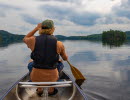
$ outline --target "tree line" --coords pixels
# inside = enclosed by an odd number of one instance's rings
[[[117,46],[119,46],[123,44],[126,40],[127,37],[125,32],[117,30],[111,30],[107,31],[103,31],[102,35],[102,39],[103,45]]]

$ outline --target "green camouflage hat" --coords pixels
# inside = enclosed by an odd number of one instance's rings
[[[42,22],[42,29],[49,29],[54,27],[54,24],[52,20],[48,20],[48,19]]]

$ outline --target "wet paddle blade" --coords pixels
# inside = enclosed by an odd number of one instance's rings
[[[72,65],[71,65],[69,61],[67,61],[71,68],[72,73],[73,75],[76,79],[77,80],[86,80],[86,79],[78,69]]]
[[[85,80],[79,79],[74,81],[76,82],[76,84],[81,88],[82,83],[83,84]]]
[[[76,67],[72,66],[71,65],[71,70],[73,74],[77,81],[78,80],[82,80],[80,79],[85,80],[85,78],[82,74]]]

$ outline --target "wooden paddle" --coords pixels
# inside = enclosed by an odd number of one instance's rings
[[[68,64],[69,64],[73,75],[76,79],[77,80],[86,80],[86,79],[78,69],[72,65],[71,65],[69,61],[67,59]]]

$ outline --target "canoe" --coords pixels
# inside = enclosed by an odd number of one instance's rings
[[[65,71],[62,71],[61,75],[60,73],[60,77],[58,81],[56,82],[29,82],[30,78],[29,77],[29,73],[28,73],[25,75],[20,79],[5,93],[1,99],[2,100],[87,100],[87,98],[83,91],[82,90],[69,75],[66,74]],[[58,93],[56,95],[52,96],[48,96],[48,88],[50,87],[54,87],[58,89]],[[38,96],[36,93],[37,86],[38,87],[42,87],[44,91],[43,90],[43,94],[42,96]]]

